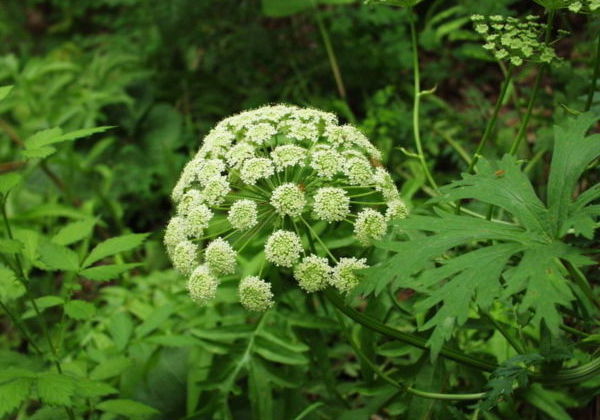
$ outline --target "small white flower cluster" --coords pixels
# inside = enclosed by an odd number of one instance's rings
[[[595,12],[600,9],[600,0],[578,0],[574,1],[571,1],[567,8],[574,13],[585,13],[583,12],[591,13]]]
[[[497,60],[508,60],[513,66],[520,66],[527,60],[549,63],[557,59],[554,50],[543,42],[544,25],[537,22],[537,17],[529,15],[523,21],[516,18],[494,15],[485,17],[481,15],[472,15],[471,18],[476,32],[480,34],[485,40],[484,48],[492,52]]]
[[[265,264],[291,274],[305,292],[316,292],[330,285],[345,293],[353,289],[360,281],[358,271],[367,267],[366,260],[334,255],[320,236],[352,231],[359,245],[369,246],[386,234],[390,220],[407,216],[407,210],[390,175],[379,163],[380,153],[359,130],[349,125],[339,125],[334,114],[284,105],[263,107],[224,119],[205,138],[202,146],[194,158],[186,165],[172,194],[178,212],[167,225],[164,239],[166,247],[175,268],[188,278],[188,290],[192,299],[202,305],[208,304],[216,295],[220,279],[224,276],[239,276],[238,257],[247,248],[263,247]],[[253,275],[242,278],[238,286],[240,302],[250,311],[263,311],[274,305],[271,285],[265,280]]]

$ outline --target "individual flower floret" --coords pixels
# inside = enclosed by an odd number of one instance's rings
[[[217,238],[210,243],[206,248],[205,253],[205,259],[206,263],[212,272],[222,275],[228,274],[232,274],[235,272],[236,264],[236,253],[229,243],[221,238]]]
[[[342,146],[347,143],[348,131],[348,126],[344,126],[330,125],[326,127],[324,136],[325,135],[330,142],[336,146]]]
[[[324,289],[331,281],[332,273],[332,268],[330,267],[326,258],[319,257],[315,255],[311,255],[304,258],[294,269],[294,277],[298,282],[300,287],[309,292],[315,292]]]
[[[346,293],[350,291],[359,284],[360,279],[356,273],[357,270],[368,268],[365,259],[357,259],[353,257],[351,258],[341,258],[333,270],[333,275],[331,279],[331,284],[341,292]]]
[[[285,215],[293,217],[299,216],[303,211],[306,204],[304,193],[296,184],[290,183],[286,183],[277,187],[273,192],[271,196],[270,203],[280,215],[285,216]]]
[[[208,151],[213,152],[213,155],[220,155],[231,146],[235,138],[235,137],[232,133],[221,127],[219,127],[214,129],[205,137],[203,145],[196,157],[197,158],[202,158],[206,156]]]
[[[267,240],[265,246],[265,254],[267,261],[282,267],[290,267],[297,262],[303,249],[301,241],[298,235],[293,232],[282,230],[278,230],[271,235]]]
[[[365,208],[357,216],[355,223],[354,232],[356,237],[361,244],[365,245],[369,245],[372,240],[380,239],[385,233],[387,229],[387,222],[384,216],[377,211],[369,208]]]
[[[276,134],[277,134],[277,130],[271,124],[267,123],[258,123],[260,124],[253,125],[248,128],[245,134],[245,138],[249,141],[258,145],[261,145],[269,140]]]
[[[256,276],[249,276],[251,277],[246,277],[240,281],[238,291],[241,304],[249,311],[260,312],[266,311],[268,309],[273,306],[273,294],[271,291],[271,284]]]
[[[185,218],[178,216],[174,216],[169,222],[165,231],[164,240],[165,245],[168,250],[172,250],[181,242],[187,239],[187,231],[188,233],[187,223]]]
[[[342,168],[341,159],[339,153],[331,149],[322,149],[314,152],[311,157],[310,166],[317,172],[318,176],[328,179],[332,179]]]
[[[250,229],[258,223],[257,214],[257,206],[254,201],[247,199],[242,199],[233,203],[228,214],[228,220],[235,229],[244,230]]]
[[[182,215],[186,215],[194,208],[202,204],[204,200],[202,193],[198,190],[194,189],[190,189],[182,196],[177,208],[178,214]]]
[[[240,176],[243,182],[247,184],[254,185],[258,180],[263,178],[267,178],[274,174],[273,166],[271,160],[266,158],[250,158],[243,163],[241,171]]]
[[[176,245],[173,249],[172,253],[170,254],[174,268],[182,274],[188,276],[198,264],[198,248],[195,244],[188,240],[184,240]]]
[[[198,237],[202,235],[203,231],[209,226],[209,223],[213,216],[213,212],[204,204],[201,204],[191,209],[188,213],[187,220],[187,228],[189,236],[194,236]]]
[[[204,189],[202,191],[202,195],[205,203],[206,203],[210,206],[218,206],[224,202],[225,196],[231,191],[230,186],[227,180],[226,176],[215,176],[206,181]]]
[[[303,148],[298,146],[292,145],[283,145],[277,147],[273,150],[271,154],[271,158],[277,170],[281,170],[298,164],[304,160],[306,156],[307,151]]]
[[[246,160],[255,157],[255,150],[254,146],[248,143],[239,143],[234,146],[226,153],[225,157],[228,163],[231,167],[236,168],[242,164]]]
[[[395,199],[388,202],[387,205],[387,209],[385,215],[386,219],[390,220],[393,219],[402,219],[408,217],[408,209],[406,205],[403,200],[399,199]]]
[[[350,184],[355,185],[370,185],[373,181],[373,172],[370,163],[366,158],[355,157],[347,160],[347,161],[344,167],[344,174],[348,177]]]
[[[217,279],[205,265],[199,265],[190,275],[187,286],[189,294],[192,300],[203,306],[207,304],[214,299],[219,283]]]
[[[350,212],[350,199],[344,189],[333,187],[322,187],[315,193],[314,198],[313,211],[317,219],[330,222],[342,221],[347,217]]]

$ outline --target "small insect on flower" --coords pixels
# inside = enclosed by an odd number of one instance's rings
[[[187,278],[190,297],[203,306],[214,298],[220,280],[225,276],[238,281],[239,298],[242,305],[251,311],[265,311],[273,305],[274,298],[268,278],[277,271],[306,292],[318,292],[330,284],[347,293],[359,282],[356,270],[366,267],[366,262],[347,255],[349,247],[329,249],[328,245],[354,232],[362,245],[367,246],[384,234],[391,219],[407,216],[407,209],[392,178],[381,163],[381,154],[359,130],[350,125],[339,125],[336,115],[316,110],[284,105],[273,105],[241,113],[224,119],[210,131],[193,159],[185,167],[171,194],[177,211],[166,228],[164,242],[174,267]],[[238,262],[255,261],[259,263],[237,268]],[[335,269],[329,265],[330,258],[339,262]],[[375,208],[386,209],[385,216]]]

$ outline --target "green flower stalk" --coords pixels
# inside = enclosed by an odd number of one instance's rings
[[[339,125],[334,114],[284,105],[267,106],[230,117],[220,122],[205,138],[202,146],[196,155],[185,167],[172,193],[176,213],[167,226],[164,238],[166,248],[176,270],[187,277],[189,294],[199,305],[206,305],[214,299],[220,281],[225,277],[242,279],[238,285],[238,295],[243,306],[250,311],[264,311],[273,305],[274,299],[270,283],[261,277],[266,267],[293,276],[300,288],[309,293],[333,286],[342,292],[350,292],[360,281],[357,271],[368,267],[366,259],[357,259],[347,255],[336,255],[326,246],[327,235],[347,225],[360,246],[370,246],[385,235],[391,219],[407,217],[407,210],[390,175],[379,163],[380,153],[359,130],[349,125]],[[239,265],[247,258],[240,258],[248,245],[263,248],[260,258],[265,258],[259,274]]]

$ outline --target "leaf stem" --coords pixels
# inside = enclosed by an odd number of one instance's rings
[[[411,34],[412,52],[414,79],[413,117],[413,135],[418,156],[420,163],[426,178],[433,189],[437,192],[438,190],[438,186],[430,171],[424,156],[420,134],[420,125],[419,121],[420,105],[420,100],[421,96],[419,63],[418,52],[418,46],[416,29],[415,24],[416,16],[413,14],[410,18],[410,28]]]

